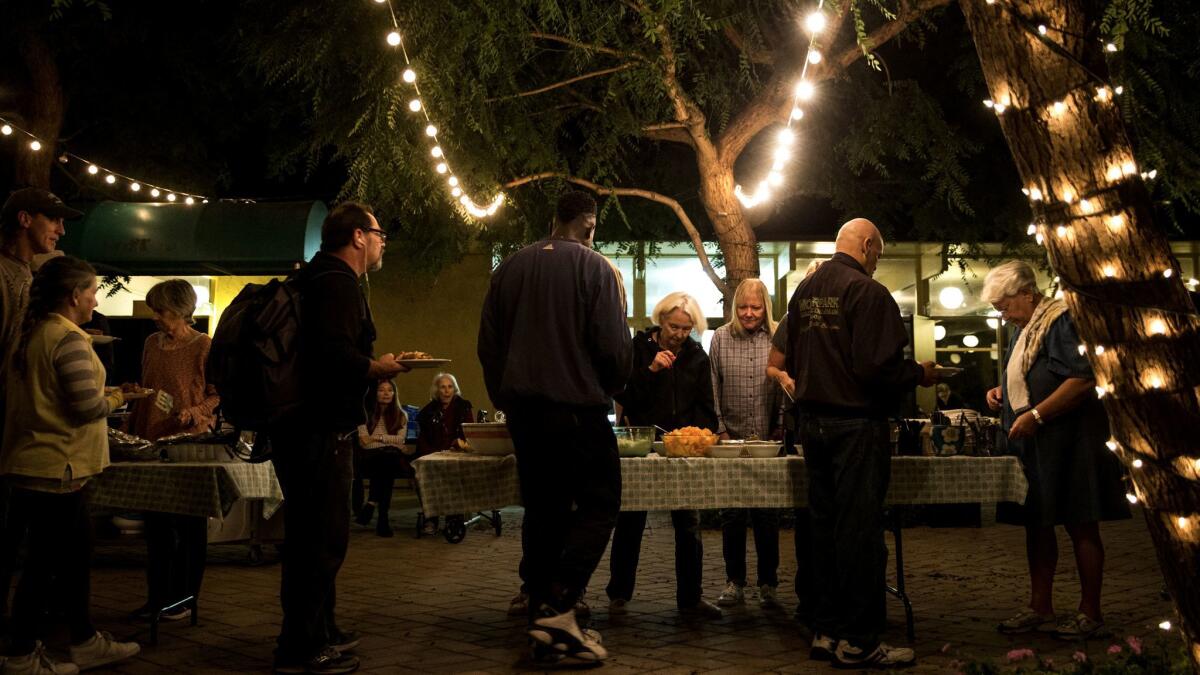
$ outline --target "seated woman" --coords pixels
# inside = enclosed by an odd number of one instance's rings
[[[407,455],[412,455],[416,451],[405,447],[405,440],[408,418],[396,399],[394,382],[382,379],[375,388],[367,424],[358,426],[359,446],[356,450],[362,472],[370,482],[370,491],[366,502],[362,502],[362,484],[357,469],[355,473],[355,492],[352,498],[357,513],[355,521],[362,525],[368,525],[372,516],[378,508],[376,535],[389,538],[394,535],[389,520],[389,512],[395,478],[404,475],[412,475]]]
[[[459,441],[465,441],[462,424],[474,422],[472,404],[461,396],[461,391],[454,375],[443,372],[434,376],[430,391],[431,401],[422,408],[418,414],[419,431],[416,456],[420,457],[434,452],[459,448]],[[438,525],[438,517],[425,520],[425,531],[432,534],[436,532]]]
[[[145,339],[142,355],[142,386],[168,394],[174,402],[166,411],[153,400],[146,400],[136,405],[130,419],[131,433],[151,441],[181,433],[197,434],[210,430],[215,422],[214,410],[220,402],[215,387],[206,381],[205,369],[211,344],[209,336],[192,328],[198,298],[191,284],[183,279],[173,279],[153,285],[147,293],[146,300],[159,330]],[[147,619],[163,609],[199,592],[205,568],[207,549],[207,518],[148,511],[145,515],[147,551],[147,603],[133,612],[134,618]],[[184,605],[159,615],[166,620],[179,620],[190,616],[191,610]]]
[[[714,406],[710,360],[701,345],[689,336],[693,331],[702,332],[705,326],[705,318],[697,301],[686,293],[676,292],[668,295],[655,307],[652,315],[658,325],[637,334],[633,340],[633,369],[625,391],[617,396],[618,419],[625,418],[630,425],[646,426],[655,425],[670,430],[686,426],[702,427],[716,433],[718,422]],[[722,610],[702,598],[703,549],[699,531],[699,515],[697,510],[675,510],[670,513],[675,533],[675,556],[677,605],[681,611],[707,618],[721,618]],[[610,561],[610,581],[606,589],[610,614],[623,614],[633,594],[647,512],[623,512],[619,514],[612,538]]]
[[[1011,261],[995,267],[986,277],[981,296],[1001,313],[1001,318],[1014,325],[1001,385],[987,392],[987,402],[993,410],[1001,411],[1003,427],[1008,430],[1009,448],[1021,459],[1029,485],[1025,505],[1001,504],[997,520],[1025,526],[1031,593],[1028,607],[998,625],[998,631],[1009,634],[1051,630],[1060,638],[1078,640],[1097,635],[1104,627],[1100,603],[1104,555],[1098,522],[1132,517],[1122,484],[1122,470],[1117,456],[1106,448],[1110,424],[1094,392],[1095,380],[1087,358],[1078,351],[1080,341],[1063,301],[1045,297],[1038,288],[1034,269],[1024,261]],[[1052,588],[1059,555],[1055,527],[1062,524],[1072,541],[1082,591],[1077,611],[1056,624]]]
[[[92,349],[90,338],[78,325],[88,322],[96,305],[97,280],[94,269],[84,261],[66,256],[45,262],[31,284],[29,303],[8,374],[3,447],[0,453],[0,471],[11,487],[9,517],[27,526],[28,555],[13,602],[12,636],[4,673],[67,673],[101,666],[132,657],[141,650],[136,642],[117,642],[94,628],[90,615],[90,557],[92,550],[86,484],[109,464],[106,417],[125,401],[120,390],[104,395],[105,369]],[[55,663],[45,652],[42,629],[51,601],[61,610],[69,625],[72,665]]]

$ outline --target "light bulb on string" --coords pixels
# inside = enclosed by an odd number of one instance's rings
[[[451,190],[451,194],[456,197],[462,195],[462,191],[460,187],[455,187]]]
[[[1052,114],[1056,117],[1060,117],[1064,114],[1066,110],[1066,106],[1065,102],[1061,101],[1057,101],[1052,105],[1051,110]]]
[[[425,132],[427,136],[431,137],[435,137],[437,135],[438,131],[437,127],[431,124],[425,128]]]
[[[116,180],[115,176],[111,174],[108,174],[105,178],[105,182],[109,184],[115,184]]]
[[[97,166],[93,164],[87,168],[87,172],[92,175],[98,174],[99,170]]]
[[[1168,279],[1172,277],[1173,275],[1173,269],[1171,268],[1167,268],[1163,270],[1162,275],[1163,277]]]
[[[458,186],[459,182],[456,176],[451,175],[448,179],[448,184],[452,187]]]
[[[1046,28],[1048,27],[1043,24],[1039,24],[1037,27],[1038,33],[1043,36],[1047,34],[1048,29]]]
[[[1123,86],[1118,86],[1114,88],[1114,90],[1115,95],[1119,95],[1123,94],[1124,89]]]
[[[782,128],[777,135],[777,139],[781,145],[789,146],[793,144],[795,140],[795,133],[789,128]]]
[[[1112,42],[1108,42],[1105,46],[1106,51],[1112,53],[1118,51],[1116,44]]]
[[[7,136],[13,134],[13,128],[7,124],[2,125],[4,126],[0,126],[0,134]]]
[[[432,157],[439,158],[443,156],[443,149],[439,146],[435,146],[430,150]]]
[[[1164,620],[1157,626],[1162,630],[1167,631],[1171,631],[1172,625],[1169,620]]]
[[[814,64],[815,65],[820,63],[822,59],[822,56],[820,52],[816,50],[809,50],[807,58],[810,64]]]
[[[388,33],[386,40],[388,44],[394,47],[399,45],[401,41],[401,37],[399,31],[392,31]]]
[[[827,21],[825,15],[822,11],[818,10],[811,13],[805,18],[804,27],[809,33],[814,35],[821,32],[826,26]]]
[[[35,139],[36,140],[31,141],[29,145],[30,149],[34,151],[39,151],[43,148],[41,142]]]
[[[153,188],[150,193],[152,197],[156,198],[160,196],[161,192],[158,188]]]
[[[1118,442],[1114,438],[1110,438],[1106,443],[1107,448],[1112,452],[1116,452],[1119,446]]]
[[[138,182],[134,182],[130,184],[130,190],[134,192],[138,192],[141,190],[141,186]]]
[[[437,164],[435,168],[436,172],[440,174],[444,174],[448,171],[448,167],[446,163],[442,162]]]
[[[804,111],[798,107],[794,107],[791,111],[791,119],[795,121],[802,119],[804,115]]]
[[[1116,268],[1112,265],[1105,265],[1102,270],[1103,275],[1107,278],[1114,278],[1116,275]]]
[[[1138,503],[1138,499],[1135,495],[1131,493],[1127,493],[1126,496],[1127,501],[1132,505]]]
[[[403,71],[402,76],[403,81],[407,83],[411,83],[415,82],[416,74],[414,70],[410,68],[408,68]]]
[[[186,204],[190,205],[194,204],[194,198],[190,196],[186,197],[185,202]]]
[[[1107,218],[1106,222],[1109,228],[1115,230],[1120,229],[1124,224],[1124,216],[1117,214],[1119,215],[1114,215]]]
[[[1036,224],[1031,223],[1027,229],[1027,236],[1033,236],[1037,232],[1037,228]]]
[[[176,201],[177,197],[174,193],[168,193],[166,197],[167,201],[172,202]]]
[[[1132,467],[1138,469],[1142,468],[1144,464],[1141,459],[1134,459],[1131,463]]]
[[[768,172],[767,180],[770,185],[774,187],[777,187],[781,185],[783,181],[782,172],[775,170]]]
[[[418,99],[412,99],[408,105],[409,109],[413,112],[419,112],[422,107],[422,102]]]
[[[798,83],[795,90],[795,94],[798,99],[807,101],[812,99],[815,93],[815,88],[811,83],[805,80]]]

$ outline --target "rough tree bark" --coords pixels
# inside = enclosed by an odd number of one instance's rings
[[[1200,322],[1165,237],[1152,223],[1150,198],[1138,168],[1114,98],[1116,83],[1107,83],[1101,42],[1096,34],[1098,3],[1081,0],[1004,0],[991,5],[983,0],[962,0],[960,4],[974,38],[992,100],[1009,106],[998,117],[1033,208],[1035,224],[1064,287],[1064,295],[1095,372],[1109,418],[1117,452],[1127,465],[1143,508],[1166,581],[1179,612],[1181,629],[1195,671],[1200,672],[1200,489]],[[1048,26],[1045,36],[1038,36],[1038,24]]]
[[[25,146],[15,154],[15,183],[48,188],[51,170],[56,154],[55,146],[60,133],[65,107],[65,101],[55,57],[42,35],[36,31],[28,31],[20,34],[20,54],[26,70],[30,88],[23,107],[24,118],[22,126],[42,140],[43,148],[36,152]]]

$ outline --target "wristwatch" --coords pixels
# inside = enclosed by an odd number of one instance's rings
[[[1044,421],[1039,411],[1035,408],[1031,408],[1030,411],[1038,425],[1044,425]]]

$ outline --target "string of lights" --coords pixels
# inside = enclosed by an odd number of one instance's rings
[[[411,112],[422,114],[426,125],[424,132],[431,142],[430,155],[435,163],[433,168],[437,174],[446,176],[446,184],[451,196],[461,208],[463,212],[477,219],[493,216],[505,202],[504,192],[499,192],[487,202],[479,202],[473,199],[464,191],[462,183],[455,173],[438,140],[439,128],[434,124],[427,105],[423,100],[418,82],[417,72],[409,56],[391,0],[373,0],[378,4],[387,4],[393,29],[385,35],[387,44],[399,49],[404,63],[404,69],[401,74],[402,81],[412,87],[415,97],[409,101],[408,107]]]
[[[100,181],[113,188],[124,186],[140,201],[164,201],[170,203],[180,202],[187,205],[210,202],[206,195],[178,190],[130,176],[111,169],[73,153],[63,151],[58,158],[60,164],[82,167],[87,176]],[[25,137],[28,149],[33,152],[53,151],[54,142],[41,138],[4,117],[0,117],[0,137],[11,138]]]
[[[821,62],[822,54],[815,47],[817,35],[823,31],[827,23],[827,18],[823,10],[824,0],[819,0],[816,10],[807,15],[803,22],[804,29],[809,33],[809,43],[799,79],[793,91],[792,107],[786,123],[776,136],[777,144],[773,154],[773,162],[765,179],[759,181],[753,193],[748,195],[739,183],[735,185],[735,194],[744,207],[753,208],[768,201],[771,197],[772,188],[783,185],[783,170],[792,157],[792,148],[796,140],[796,134],[792,127],[805,116],[802,104],[811,100],[815,95],[815,87],[807,78],[809,67]]]

